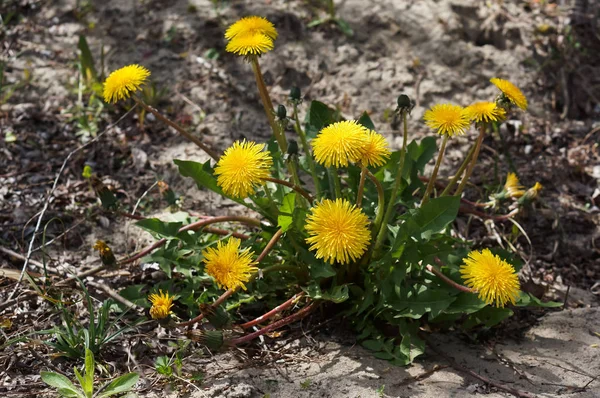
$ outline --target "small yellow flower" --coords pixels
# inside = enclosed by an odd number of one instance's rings
[[[239,36],[252,35],[258,33],[262,34],[274,41],[277,37],[278,33],[274,25],[264,17],[254,16],[248,16],[241,19],[230,25],[225,34],[225,39],[230,40]]]
[[[504,109],[500,107],[494,102],[477,102],[464,109],[471,121],[475,121],[477,123],[488,123],[494,121],[500,121],[504,120],[506,113]]]
[[[465,109],[460,106],[451,104],[437,104],[425,112],[424,119],[430,128],[437,129],[438,134],[452,136],[464,134],[465,130],[469,127],[470,123],[469,117],[465,111]]]
[[[153,304],[150,310],[150,314],[153,319],[163,319],[167,317],[171,313],[171,309],[173,305],[173,297],[167,293],[163,293],[163,291],[159,289],[159,293],[154,293],[149,295],[148,300]]]
[[[116,259],[111,249],[105,242],[101,240],[97,240],[93,247],[93,249],[98,251],[101,259],[102,263],[107,266],[112,266],[116,265]]]
[[[378,167],[384,164],[391,154],[386,139],[380,134],[372,130],[368,130],[366,144],[361,155],[361,163],[365,166],[371,166]]]
[[[509,81],[497,78],[493,78],[489,81],[496,86],[510,102],[514,104],[522,110],[526,110],[528,106],[527,100],[525,96],[520,89],[510,82]]]
[[[215,169],[215,173],[218,177],[217,182],[225,194],[237,198],[245,198],[254,193],[256,186],[263,184],[263,179],[270,176],[270,169],[273,163],[272,157],[269,152],[264,151],[266,144],[258,144],[244,140],[234,142],[234,144],[226,150],[219,160]]]
[[[506,182],[504,186],[504,189],[509,197],[514,198],[520,198],[525,192],[524,187],[521,185],[519,180],[515,173],[508,173],[507,175]]]
[[[114,71],[106,78],[104,85],[103,96],[106,103],[115,103],[120,100],[129,98],[131,94],[139,89],[150,75],[150,71],[142,66],[135,64],[133,64]]]
[[[535,200],[539,196],[539,192],[541,191],[543,187],[541,183],[537,182],[536,182],[533,187],[530,188],[525,192],[524,197],[528,200]]]
[[[250,55],[260,55],[272,50],[274,46],[272,40],[267,36],[261,33],[255,33],[255,34],[236,36],[226,45],[226,51],[239,55],[247,56]]]
[[[231,237],[225,245],[222,241],[218,241],[216,250],[211,247],[206,249],[203,253],[205,265],[205,272],[214,278],[219,286],[234,290],[240,288],[246,290],[245,283],[250,280],[252,274],[259,269],[253,265],[257,263],[252,261],[253,252],[251,252],[249,248],[239,251],[241,240]]]
[[[359,259],[367,250],[371,237],[368,227],[369,222],[367,217],[361,210],[346,200],[340,199],[333,200],[325,199],[311,209],[311,214],[307,215],[306,229],[310,237],[305,240],[310,244],[310,250],[316,250],[316,258],[323,258],[326,262],[333,263],[337,261],[343,264]]]
[[[472,251],[468,255],[460,269],[461,273],[466,285],[477,291],[480,298],[488,304],[503,307],[509,302],[514,305],[519,295],[520,287],[518,276],[513,266],[503,260],[498,256],[492,254],[490,250],[486,249],[480,251]]]
[[[334,167],[348,166],[350,162],[358,162],[367,144],[366,128],[352,120],[353,121],[343,121],[334,123],[322,129],[315,139],[311,142],[313,148],[315,160],[326,167],[336,166]]]

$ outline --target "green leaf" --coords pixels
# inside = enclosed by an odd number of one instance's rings
[[[83,394],[74,386],[68,378],[60,374],[53,372],[49,372],[41,371],[41,377],[42,381],[47,384],[58,389],[64,396],[69,397],[85,398]]]
[[[317,101],[312,101],[309,108],[306,118],[306,126],[307,134],[315,134],[328,125],[334,122],[334,111],[325,104],[321,102]]]
[[[411,229],[409,233],[414,236],[416,234],[422,239],[428,240],[432,235],[445,229],[447,225],[456,219],[460,204],[460,198],[453,196],[446,196],[433,199],[416,211],[414,216],[408,220],[407,226]]]
[[[358,120],[358,123],[371,130],[375,130],[375,126],[373,122],[366,111],[365,111]]]
[[[334,20],[338,25],[340,29],[346,36],[351,37],[354,35],[354,31],[353,31],[348,23],[344,20],[339,18],[335,18]]]
[[[126,392],[128,391],[138,382],[139,376],[137,373],[129,373],[119,377],[111,382],[102,392],[97,398],[102,398]]]
[[[336,271],[330,264],[322,262],[316,263],[310,263],[309,266],[311,278],[314,280],[325,279],[336,275]]]
[[[450,314],[470,314],[478,311],[485,307],[487,304],[478,297],[477,294],[470,293],[464,292],[460,292],[456,297],[456,298],[448,308],[443,313]]]
[[[95,369],[94,360],[94,356],[92,352],[89,348],[86,348],[85,353],[85,376],[84,374],[85,385],[82,385],[84,391],[89,398],[91,397],[93,393],[94,373]],[[106,309],[109,310],[110,306],[107,306]]]
[[[182,222],[164,222],[156,218],[149,218],[137,221],[135,224],[141,228],[149,232],[154,233],[162,237],[173,237],[177,236],[178,232],[182,225]]]
[[[93,57],[90,50],[85,35],[79,35],[78,49],[80,50],[80,62],[81,72],[88,83],[97,81],[97,73],[95,69]]]
[[[555,308],[562,307],[564,303],[551,301],[547,302],[543,302],[539,299],[529,293],[521,291],[520,296],[516,302],[516,306],[523,307],[527,306],[534,307],[551,308]]]
[[[417,290],[409,290],[405,288],[401,293],[402,297],[395,300],[391,300],[390,304],[399,311],[393,318],[399,318],[406,317],[416,319],[420,319],[425,313],[430,313],[431,317],[435,317],[444,311],[457,298],[450,295],[450,291],[443,289],[431,289],[426,286],[422,286]]]
[[[284,198],[282,204],[279,209],[278,221],[278,225],[285,233],[292,224],[296,194],[292,192],[287,194]]]
[[[331,301],[335,303],[340,303],[345,301],[349,298],[348,285],[334,286],[330,292],[323,292],[318,285],[312,284],[305,288],[304,289],[310,298],[321,300]]]
[[[119,291],[119,295],[132,302],[135,304],[140,306],[144,308],[150,308],[151,304],[148,302],[146,294],[141,292],[147,286],[144,284],[138,284],[136,285],[131,285]]]
[[[361,345],[367,349],[374,351],[380,351],[382,350],[384,346],[384,342],[380,340],[366,340],[361,343]]]

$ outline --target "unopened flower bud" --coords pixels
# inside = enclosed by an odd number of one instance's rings
[[[290,91],[290,96],[289,96],[291,101],[300,101],[301,99],[301,91],[299,87],[293,86]]]
[[[277,117],[281,120],[282,120],[286,119],[287,115],[287,111],[285,106],[281,104],[279,104],[277,110]]]
[[[401,94],[397,99],[398,110],[409,110],[413,107],[412,103],[410,99],[407,95],[403,94]]]

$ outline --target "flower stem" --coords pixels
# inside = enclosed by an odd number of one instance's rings
[[[403,121],[404,134],[403,137],[403,146],[401,152],[400,159],[396,173],[394,185],[390,196],[390,200],[385,211],[377,236],[374,247],[373,253],[377,255],[381,248],[387,235],[387,225],[391,217],[395,204],[400,185],[401,185],[403,169],[406,155],[408,134],[407,123],[407,110],[402,110],[401,114]]]
[[[356,201],[356,205],[359,209],[361,207],[364,191],[364,186],[368,170],[366,166],[362,166],[360,177],[360,181],[359,183]]]
[[[332,166],[330,169],[330,172],[333,179],[335,190],[335,197],[341,199],[342,197],[340,180],[337,168]]]
[[[301,293],[296,294],[286,301],[268,312],[257,318],[253,320],[240,325],[240,327],[246,329],[254,326],[270,318],[293,305],[296,302],[304,295],[304,292],[299,292]]]
[[[385,207],[384,205],[385,199],[383,187],[377,179],[371,172],[367,170],[367,176],[375,185],[376,189],[378,193],[378,206],[375,220],[374,222],[373,235],[375,235],[379,229],[384,216]]]
[[[255,332],[235,339],[229,340],[227,344],[230,346],[235,346],[252,340],[255,338],[270,332],[302,318],[306,316],[316,307],[316,303],[313,303],[303,308],[296,313],[273,323]]]
[[[453,196],[460,196],[462,193],[474,169],[474,167],[477,161],[481,146],[485,133],[487,125],[482,123],[480,127],[480,132],[475,145],[473,156],[469,165],[465,173],[465,175]]]
[[[283,155],[287,152],[288,145],[285,136],[277,123],[275,119],[273,105],[264,81],[262,73],[258,61],[258,57],[254,55],[255,56],[250,56],[250,60],[255,77],[260,97],[269,123]]]
[[[439,270],[432,265],[429,264],[425,266],[427,270],[434,274],[441,279],[447,284],[463,292],[472,293],[477,293],[475,290],[457,283],[449,278],[445,275]]]
[[[446,196],[450,191],[456,184],[459,178],[460,178],[470,162],[474,153],[476,144],[473,144],[470,149],[467,155],[463,161],[461,165],[444,190],[440,196]]]
[[[188,132],[182,127],[176,123],[165,117],[161,114],[155,109],[145,103],[140,99],[134,96],[133,98],[137,104],[138,104],[164,123],[173,128],[183,136],[194,143],[212,158],[217,161],[219,160],[219,155],[211,149],[200,140],[196,137],[192,135]]]
[[[439,169],[442,160],[444,156],[446,147],[450,135],[444,135],[442,143],[437,160],[435,164],[434,169],[430,178],[425,192],[422,200],[421,205],[422,206],[428,202],[430,195],[433,190],[434,185]]]
[[[317,176],[315,163],[311,155],[310,148],[306,136],[305,132],[302,130],[299,119],[297,105],[295,102],[293,105],[293,109],[294,127],[296,132],[299,136],[306,156],[308,165],[315,185],[316,195],[318,199],[321,195],[320,186],[320,182]]]
[[[309,193],[299,186],[284,180],[279,179],[271,177],[264,177],[263,180],[271,182],[278,184],[283,185],[292,189],[300,194],[304,197],[311,203],[315,200],[314,199]]]

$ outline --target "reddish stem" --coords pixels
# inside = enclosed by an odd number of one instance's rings
[[[469,293],[477,293],[476,291],[472,289],[457,283],[449,278],[440,271],[433,266],[428,264],[427,266],[426,264],[426,269],[437,276],[449,285],[457,289],[458,290]],[[440,262],[438,258],[436,258],[436,262],[442,263]]]
[[[255,338],[270,332],[302,318],[306,316],[316,307],[316,303],[313,303],[300,310],[296,313],[273,323],[257,331],[241,337],[235,339],[229,340],[227,344],[230,346],[233,346],[247,342]]]
[[[249,328],[258,324],[272,317],[278,313],[286,309],[296,302],[296,301],[305,294],[302,292],[295,295],[291,298],[285,302],[278,306],[272,309],[272,310],[257,318],[241,325],[240,326],[245,329]]]
[[[260,226],[260,221],[252,218],[239,216],[222,216],[201,220],[182,227],[178,230],[178,233],[191,230],[196,230],[215,223],[238,221],[253,226]],[[120,260],[118,264],[128,264],[150,253],[157,248],[165,244],[167,240],[166,238],[161,238],[161,239],[138,253],[128,258]]]

